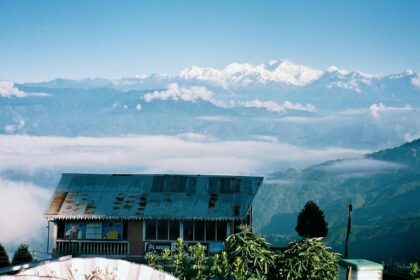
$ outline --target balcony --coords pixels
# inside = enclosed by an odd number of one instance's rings
[[[56,247],[54,253],[58,255],[86,256],[98,256],[119,257],[123,257],[129,255],[129,241],[92,240],[56,240]]]

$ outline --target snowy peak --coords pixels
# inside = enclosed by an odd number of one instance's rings
[[[245,85],[254,84],[266,84],[271,82],[280,83],[297,86],[305,86],[316,80],[322,75],[322,71],[312,69],[306,66],[294,64],[287,60],[279,61],[271,60],[266,63],[259,65],[254,65],[246,63],[233,63],[228,65],[222,70],[211,68],[203,68],[195,66],[181,71],[179,76],[184,79],[191,79],[207,81],[212,81],[221,84]]]
[[[341,69],[333,65],[333,66],[329,67],[320,80],[326,88],[341,88],[357,92],[361,92],[365,86],[370,85],[372,81],[378,78],[377,76],[360,72],[361,71],[350,71],[343,69]]]
[[[88,88],[107,87],[125,91],[148,89],[162,89],[173,83],[178,83],[182,85],[215,86],[225,89],[239,90],[247,87],[257,89],[268,87],[272,89],[287,87],[311,87],[333,89],[343,89],[355,92],[362,92],[371,87],[383,87],[383,83],[407,83],[416,90],[420,90],[420,75],[410,70],[381,77],[356,71],[350,71],[334,66],[329,67],[326,71],[317,70],[304,65],[296,64],[288,60],[270,60],[262,64],[240,63],[231,63],[220,69],[209,67],[192,66],[183,70],[177,75],[155,74],[115,79],[88,78],[79,80],[57,79],[48,82],[26,83],[27,86],[42,86],[52,88]]]
[[[349,71],[342,69],[339,68],[334,65],[332,66],[331,66],[327,69],[327,73],[331,74],[335,74],[340,76],[344,76],[349,74]]]

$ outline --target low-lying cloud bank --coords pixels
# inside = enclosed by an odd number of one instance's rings
[[[283,163],[288,166],[303,166],[337,158],[357,157],[369,151],[333,147],[318,149],[303,148],[289,144],[275,141],[268,142],[259,140],[239,141],[222,141],[197,134],[184,134],[176,136],[157,136],[143,135],[119,137],[60,137],[17,135],[0,135],[0,171],[11,170],[19,170],[32,171],[52,169],[56,170],[75,171],[91,170],[91,168],[113,170],[124,170],[132,172],[156,172],[238,174],[266,174],[271,171],[266,169],[274,164]]]
[[[6,179],[0,177],[0,213],[0,223],[3,227],[0,231],[0,241],[5,244],[11,246],[15,246],[20,243],[24,243],[28,244],[40,240],[46,239],[46,229],[45,231],[46,221],[42,218],[42,214],[48,204],[49,199],[52,192],[28,182],[19,181],[19,182]]]
[[[28,94],[24,92],[15,87],[14,83],[9,81],[4,80],[0,80],[0,97],[8,97],[6,98],[15,97],[26,97],[27,95]]]
[[[34,248],[34,244],[42,244],[46,239],[46,221],[41,218],[43,211],[47,206],[50,196],[53,190],[41,187],[15,176],[11,179],[6,175],[10,171],[17,171],[32,174],[39,172],[63,172],[164,173],[211,174],[265,175],[273,170],[272,167],[284,162],[285,167],[297,164],[310,164],[330,159],[359,156],[367,151],[331,147],[323,149],[310,149],[279,142],[274,138],[260,137],[247,141],[222,141],[199,134],[187,133],[176,136],[158,136],[142,135],[119,137],[65,137],[14,135],[0,135],[0,213],[0,223],[3,227],[0,231],[0,241],[10,248],[14,248],[19,243],[28,243]],[[39,250],[44,250],[44,245],[40,246]]]

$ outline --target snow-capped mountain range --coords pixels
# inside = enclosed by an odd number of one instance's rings
[[[412,85],[420,90],[420,75],[410,70],[404,72],[382,76],[367,74],[357,71],[351,71],[340,69],[335,66],[331,66],[327,70],[323,71],[311,68],[307,66],[296,64],[288,60],[271,60],[265,63],[257,65],[246,63],[233,63],[229,64],[222,69],[217,69],[209,67],[204,67],[192,66],[183,70],[177,75],[156,74],[146,75],[138,75],[138,76],[112,80],[100,78],[90,78],[79,80],[57,79],[51,81],[36,83],[29,83],[26,85],[35,85],[45,87],[63,88],[67,87],[72,88],[82,88],[111,87],[122,90],[162,88],[173,82],[181,83],[206,84],[213,86],[219,86],[228,89],[234,89],[238,87],[277,85],[296,87],[305,87],[313,85],[322,86],[326,88],[341,88],[361,92],[365,86],[373,85],[383,81],[395,79],[408,79]]]
[[[420,123],[418,117],[420,110],[420,75],[409,70],[399,73],[381,76],[367,74],[356,71],[349,71],[333,66],[324,71],[293,63],[287,60],[273,61],[257,65],[246,63],[232,63],[221,69],[193,66],[175,75],[154,74],[118,79],[91,78],[79,80],[57,79],[45,82],[16,84],[10,81],[0,81],[0,134],[79,135],[166,134],[198,133],[221,139],[249,139],[257,135],[308,146],[326,146],[331,145],[373,149],[397,145],[420,136]]]

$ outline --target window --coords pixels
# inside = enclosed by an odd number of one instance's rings
[[[180,228],[179,221],[169,221],[169,239],[171,240],[175,240],[180,237]]]
[[[194,236],[193,237],[194,229],[194,225],[193,221],[184,221],[184,240],[188,241],[192,241]]]
[[[224,222],[221,222],[217,223],[217,241],[225,241],[225,240],[227,236],[227,224]]]
[[[157,221],[158,227],[157,226],[158,235],[157,233],[158,238],[156,239],[161,240],[168,240],[168,221],[166,220],[159,220]]]
[[[152,220],[148,221],[146,221],[146,240],[156,240],[156,221]]]
[[[195,228],[194,232],[195,232],[194,240],[199,241],[203,241],[205,240],[204,235],[205,229],[205,225],[204,221],[196,221],[195,224]]]
[[[216,239],[216,223],[214,222],[208,221],[206,224],[206,240],[209,241],[215,241]]]

